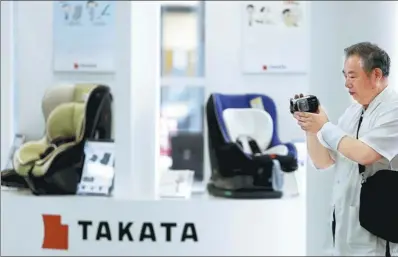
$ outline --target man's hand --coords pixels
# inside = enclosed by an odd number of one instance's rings
[[[323,125],[329,121],[327,116],[322,107],[319,107],[318,112],[319,113],[298,112],[294,112],[294,116],[298,122],[298,124],[304,131],[315,134],[323,127]]]
[[[320,106],[317,112],[317,113],[300,112],[296,112],[295,111],[294,116],[298,122],[299,126],[305,131],[308,133],[314,133],[316,134],[323,126],[323,125],[329,121],[327,116],[321,106]],[[302,94],[295,94],[294,99],[300,98],[305,96]]]
[[[328,120],[327,116],[320,106],[316,114],[310,113],[296,112],[294,115],[302,129],[306,131],[307,133],[306,137],[308,153],[312,162],[316,168],[321,169],[325,169],[331,166],[334,162],[329,152],[319,141],[315,133],[317,133]],[[295,99],[303,97],[303,93],[298,95],[295,95]]]

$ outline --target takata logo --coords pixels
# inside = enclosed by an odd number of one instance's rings
[[[44,234],[42,247],[43,249],[64,250],[68,250],[69,246],[69,225],[63,225],[61,221],[61,215],[54,215],[42,214],[44,229]]]
[[[263,71],[272,70],[284,70],[288,68],[286,66],[281,64],[282,65],[263,65],[262,68]]]
[[[97,68],[97,65],[96,64],[84,63],[79,63],[75,62],[74,64],[73,62],[73,67],[74,69],[85,68]]]
[[[163,242],[198,242],[198,235],[196,227],[194,223],[190,222],[179,224],[175,222],[144,222],[122,221],[113,222],[103,221],[96,222],[91,220],[77,220],[76,226],[79,234],[76,238],[82,241],[121,242]],[[56,250],[69,250],[69,225],[62,224],[62,219],[61,215],[55,215],[43,214],[44,234],[42,248]]]

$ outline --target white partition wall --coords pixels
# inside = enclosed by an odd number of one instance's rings
[[[160,94],[160,5],[159,1],[152,1],[148,3],[141,1],[118,1],[117,5],[116,32],[116,80],[112,89],[115,101],[114,106],[115,123],[116,161],[117,175],[115,181],[115,197],[120,198],[147,200],[153,200],[157,194],[158,144],[158,129]]]
[[[11,1],[1,1],[1,122],[1,163],[0,167],[4,169],[8,155],[8,152],[12,143],[14,131],[14,121],[13,117],[14,113],[13,102],[14,72],[14,39],[13,26],[14,12],[13,7],[14,3]]]
[[[351,101],[344,84],[342,75],[344,48],[352,44],[362,41],[368,41],[376,43],[391,54],[398,45],[396,38],[397,31],[394,22],[395,10],[393,1],[371,2],[356,1],[328,2],[320,2],[314,1],[312,4],[310,21],[312,25],[311,40],[310,93],[318,96],[332,121],[336,123],[338,118]],[[327,227],[327,210],[330,200],[333,178],[333,174],[318,173],[309,166],[307,177],[307,255],[315,256],[323,254],[324,241],[326,233],[331,233],[331,228]]]

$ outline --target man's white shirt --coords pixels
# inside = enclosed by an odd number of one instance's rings
[[[327,236],[327,254],[332,255],[349,256],[353,255],[362,256],[385,256],[386,241],[376,237],[360,226],[359,221],[359,204],[362,176],[359,172],[358,168],[358,164],[335,151],[330,149],[331,156],[335,159],[335,164],[327,168],[319,171],[329,171],[334,173],[335,177],[332,197],[327,224],[330,232]],[[363,111],[363,120],[359,132],[359,140],[365,143],[384,157],[381,160],[371,165],[367,166],[363,175],[366,177],[371,176],[379,170],[391,168],[398,171],[398,167],[394,167],[395,160],[398,159],[398,94],[392,87],[387,87],[373,100],[365,111],[361,105],[356,103],[351,105],[340,118],[337,126],[349,136],[356,138],[357,131],[360,117]],[[332,227],[333,211],[335,211],[336,223],[335,243],[333,243]],[[392,256],[398,256],[398,244],[390,243],[390,251]],[[323,139],[322,132],[322,128],[318,135],[320,142],[327,147],[328,145]],[[390,203],[398,206],[398,198],[396,203]]]

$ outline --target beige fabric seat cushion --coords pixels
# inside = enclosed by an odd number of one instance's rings
[[[61,152],[81,141],[84,133],[84,125],[86,102],[91,92],[96,86],[91,84],[84,84],[80,85],[68,85],[49,89],[45,95],[42,104],[43,114],[46,121],[46,134],[41,140],[27,142],[15,153],[13,162],[15,171],[22,176],[26,176],[32,168],[33,176],[43,176],[46,172],[55,156]],[[51,146],[51,142],[55,139],[62,138],[70,138],[73,137],[76,139],[72,142],[66,143],[58,147],[43,159],[41,155]]]

